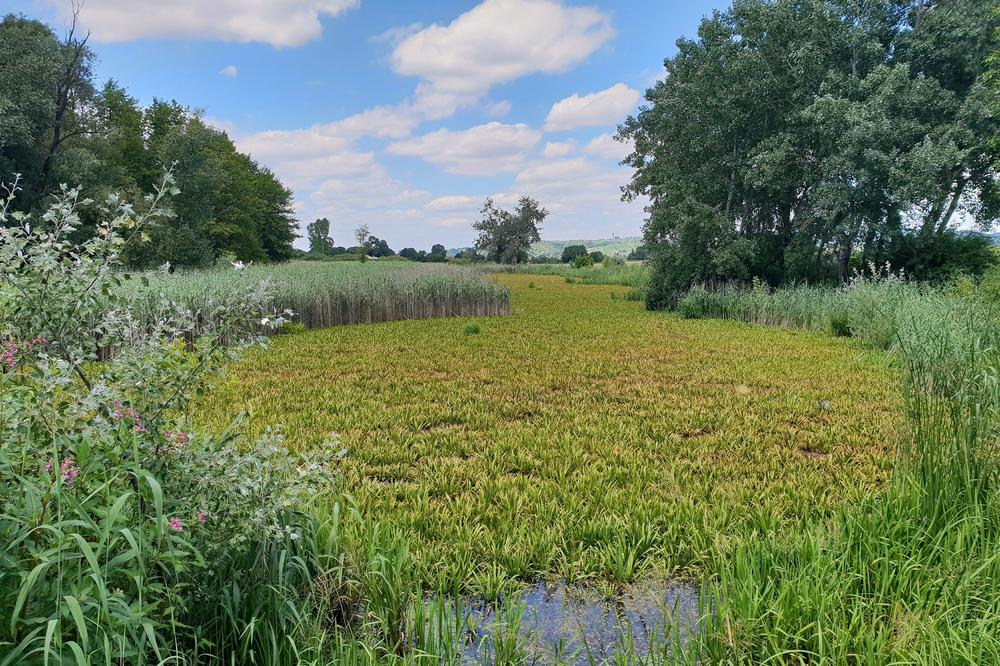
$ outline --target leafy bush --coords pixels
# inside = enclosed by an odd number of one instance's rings
[[[625,259],[619,256],[604,256],[602,263],[604,268],[622,268],[625,264]]]
[[[158,317],[137,321],[120,289],[132,279],[117,269],[121,254],[165,216],[161,201],[174,190],[170,176],[138,208],[112,196],[100,207],[65,186],[39,219],[13,211],[17,181],[0,201],[0,422],[0,607],[6,612],[0,635],[7,662],[141,664],[183,661],[243,662],[259,641],[245,631],[251,622],[280,636],[290,631],[281,615],[247,618],[247,608],[233,608],[228,590],[241,589],[246,600],[278,588],[259,554],[287,552],[310,527],[310,520],[296,509],[300,501],[331,481],[332,451],[302,457],[284,449],[280,434],[270,433],[258,442],[237,442],[231,434],[217,438],[189,431],[184,416],[189,400],[228,359],[258,340],[258,326],[283,326],[287,313],[268,313],[269,285],[248,280],[212,308],[213,324],[191,336],[193,313],[166,299],[158,305]],[[72,241],[84,208],[100,220],[95,237],[80,244]],[[95,363],[107,348],[116,349],[113,360]]]
[[[578,269],[580,268],[591,267],[594,265],[594,259],[589,255],[584,254],[576,256],[574,260],[574,267]]]
[[[574,245],[569,245],[565,247],[561,255],[561,263],[574,263],[577,257],[588,254],[585,246],[581,244],[576,244]]]

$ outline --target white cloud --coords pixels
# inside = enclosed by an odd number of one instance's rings
[[[485,0],[446,26],[434,24],[407,37],[397,45],[392,55],[393,67],[398,74],[421,77],[423,81],[417,88],[414,106],[431,118],[447,117],[460,107],[475,103],[492,87],[530,74],[563,72],[578,64],[614,36],[608,15],[592,7],[567,7],[554,0]]]
[[[235,65],[229,65],[220,70],[219,74],[230,77],[236,77],[238,72]]]
[[[616,140],[612,134],[608,133],[604,133],[590,141],[584,148],[585,153],[608,159],[612,159],[616,161],[622,161],[631,151],[630,146]]]
[[[630,170],[616,166],[610,167],[585,157],[537,161],[528,165],[516,175],[512,189],[516,193],[532,196],[551,212],[542,237],[551,238],[607,237],[612,234],[627,235],[636,233],[642,224],[644,200],[622,203],[620,187],[628,180]]]
[[[621,82],[611,87],[582,97],[574,94],[555,103],[552,107],[546,119],[545,126],[546,131],[563,131],[583,126],[595,126],[615,124],[625,119],[626,115],[634,108],[640,97],[640,93]]]
[[[507,115],[512,108],[512,103],[508,100],[502,100],[490,103],[485,106],[484,110],[487,115],[493,117],[502,117]]]
[[[432,210],[445,210],[466,209],[470,206],[478,206],[483,202],[481,198],[465,195],[448,195],[435,198],[426,204],[426,208]]]
[[[209,39],[240,42],[263,42],[277,47],[298,46],[318,38],[322,32],[321,16],[334,16],[359,5],[359,0],[210,0],[174,0],[170,2],[159,0],[88,0],[82,4],[81,23],[90,30],[96,42],[123,42],[147,38]],[[59,0],[48,0],[66,12],[70,9],[70,3]]]
[[[541,132],[524,124],[513,125],[492,122],[459,131],[443,129],[411,139],[390,144],[387,150],[388,154],[419,157],[430,163],[440,167],[447,172],[468,175],[490,175],[515,170],[523,164],[529,150],[537,144],[541,137]]]
[[[576,140],[568,140],[561,142],[547,142],[542,151],[542,156],[546,158],[555,158],[564,157],[572,153],[576,147]]]

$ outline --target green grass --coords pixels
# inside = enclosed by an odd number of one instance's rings
[[[630,287],[639,290],[644,290],[648,284],[649,267],[640,262],[629,262],[623,265],[606,267],[600,264],[589,267],[576,268],[569,264],[519,264],[515,265],[495,264],[484,264],[476,267],[480,270],[491,273],[499,273],[562,276],[567,283],[602,285],[616,285]]]
[[[337,432],[349,453],[342,463],[343,491],[354,498],[364,522],[391,525],[406,545],[411,583],[438,589],[490,590],[510,579],[597,579],[624,582],[642,577],[711,570],[713,563],[765,537],[792,544],[806,525],[820,522],[886,487],[903,424],[898,371],[854,341],[816,333],[762,328],[726,321],[688,320],[646,312],[641,303],[613,297],[621,287],[573,285],[556,276],[500,275],[499,279],[511,288],[514,314],[505,318],[410,321],[316,330],[278,338],[237,364],[194,412],[203,425],[220,429],[245,410],[254,431],[281,424],[292,446],[310,447]],[[360,531],[348,539],[362,545],[367,538]],[[464,334],[470,323],[480,327],[479,335]]]

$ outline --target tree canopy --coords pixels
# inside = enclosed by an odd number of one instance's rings
[[[157,265],[167,261],[178,266],[206,265],[225,252],[245,261],[279,261],[291,258],[295,229],[291,192],[269,170],[238,151],[226,133],[207,124],[199,114],[173,101],[156,100],[144,108],[113,80],[97,86],[92,71],[94,54],[72,27],[63,39],[41,22],[8,14],[0,25],[0,146],[0,180],[22,174],[22,193],[17,202],[22,208],[35,212],[45,207],[46,195],[62,183],[79,186],[93,199],[102,200],[107,193],[119,192],[132,199],[151,190],[171,165],[180,193],[169,203],[176,216],[149,230],[154,241],[128,253],[127,260],[134,266]],[[85,219],[80,234],[93,233],[92,221]]]
[[[573,245],[569,245],[565,247],[561,255],[561,261],[564,263],[573,263],[577,256],[583,255],[588,253],[586,247],[581,244],[577,244]]]
[[[933,255],[955,245],[953,226],[958,216],[987,228],[1000,216],[996,187],[997,124],[984,71],[997,20],[989,2],[969,0],[739,0],[730,8],[702,21],[697,40],[679,39],[677,55],[665,61],[666,77],[645,93],[647,103],[619,128],[619,137],[635,146],[624,162],[636,171],[624,190],[625,198],[650,197],[644,240],[655,264],[650,306],[666,306],[692,283],[745,280],[757,276],[772,284],[801,280],[846,279],[852,269],[893,260],[903,253]],[[914,265],[928,277],[942,266]]]
[[[309,253],[322,256],[329,256],[333,254],[334,242],[330,235],[330,221],[326,218],[319,218],[307,226],[307,239],[309,243]]]
[[[530,246],[540,240],[539,229],[548,213],[538,202],[527,196],[521,196],[513,212],[507,211],[496,206],[492,198],[487,198],[481,211],[482,219],[474,223],[473,228],[480,233],[475,243],[475,248],[484,252],[489,261],[511,264],[528,262]]]

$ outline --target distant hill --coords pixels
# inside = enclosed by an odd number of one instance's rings
[[[606,255],[612,256],[617,255],[626,256],[637,247],[642,244],[642,238],[638,237],[623,237],[608,239],[576,240],[546,240],[533,244],[531,250],[532,256],[541,256],[560,257],[563,250],[569,245],[583,244],[589,251],[600,251]],[[467,248],[451,248],[446,252],[450,257]]]

